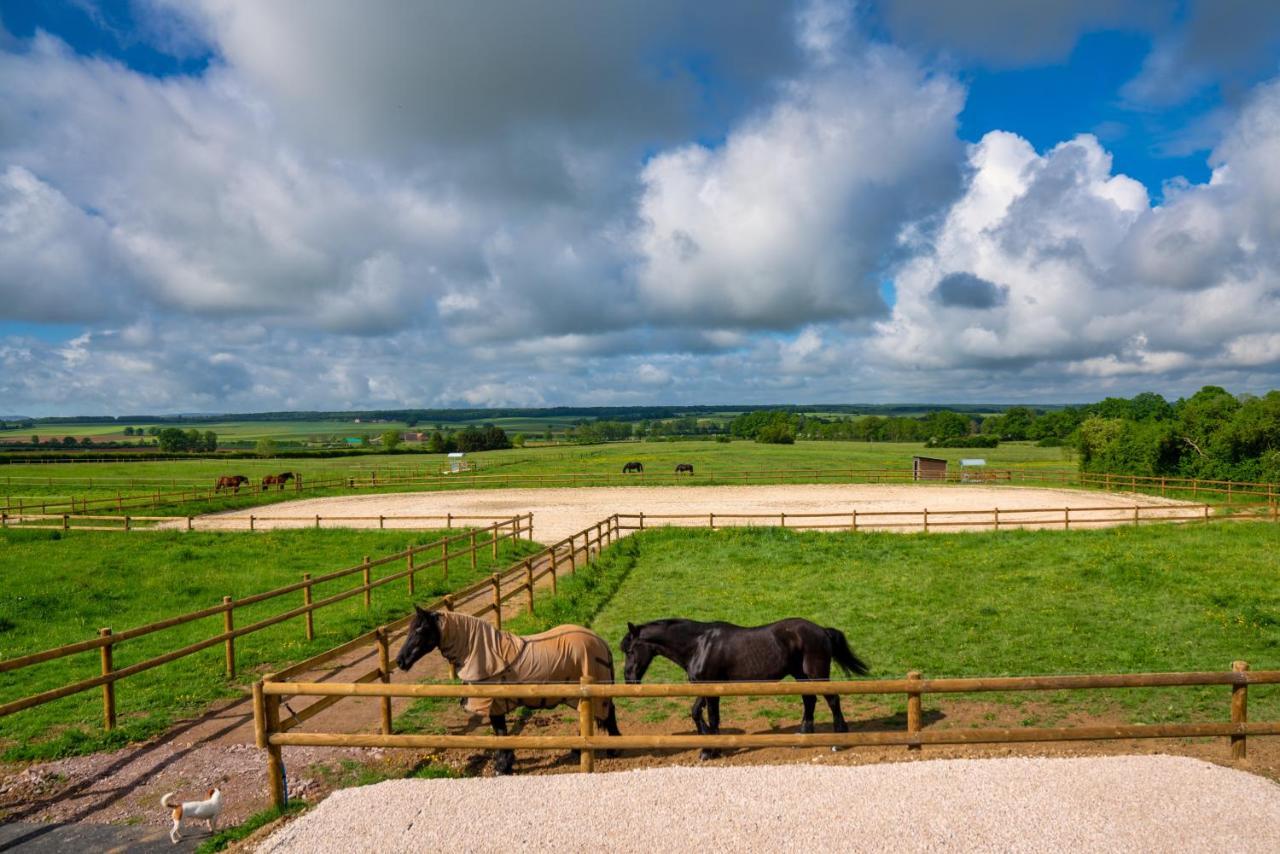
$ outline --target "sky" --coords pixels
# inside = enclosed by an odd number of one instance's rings
[[[502,406],[869,402],[1080,402],[1150,390],[1176,398],[1209,383],[1252,394],[1280,387],[1280,4],[1239,0],[971,0],[963,5],[922,0],[707,0],[355,3],[338,0],[0,0],[0,415]]]

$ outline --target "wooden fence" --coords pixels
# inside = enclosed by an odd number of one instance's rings
[[[902,679],[857,681],[757,682],[650,684],[598,684],[585,677],[580,683],[557,684],[491,685],[300,682],[265,680],[253,686],[257,745],[266,749],[272,800],[278,807],[285,803],[282,748],[295,746],[383,747],[387,748],[579,750],[581,771],[593,771],[595,750],[657,749],[902,746],[914,751],[930,745],[1164,738],[1229,737],[1232,758],[1245,758],[1249,735],[1280,735],[1280,721],[1248,722],[1248,686],[1280,683],[1280,670],[1249,672],[1247,663],[1237,660],[1229,671],[1053,676],[925,679],[915,670]],[[776,733],[701,735],[598,735],[594,729],[593,699],[641,698],[828,695],[905,695],[908,710],[904,730],[837,733]],[[1184,723],[1057,727],[953,728],[924,729],[923,696],[928,694],[1153,688],[1213,685],[1230,686],[1230,722]],[[579,712],[578,733],[571,735],[525,736],[393,734],[389,711],[391,697],[495,698],[577,698]],[[278,713],[282,697],[313,696],[330,705],[350,696],[381,697],[384,711],[380,733],[356,734],[289,732],[299,722],[297,714],[283,722]]]
[[[477,553],[488,548],[496,560],[500,542],[532,535],[532,513],[502,520],[482,529],[474,529],[373,560],[367,557],[358,565],[318,575],[307,573],[298,582],[238,599],[227,596],[219,604],[119,632],[103,627],[95,638],[0,661],[0,673],[11,672],[75,654],[98,651],[101,664],[101,675],[0,704],[1,717],[101,686],[103,694],[103,728],[113,729],[116,722],[115,684],[124,679],[218,645],[225,647],[225,668],[228,678],[236,674],[235,639],[301,617],[307,641],[314,639],[314,612],[362,594],[365,611],[371,607],[372,590],[405,579],[410,597],[414,594],[417,573],[439,566],[446,581],[450,561],[469,560],[472,570],[477,567]],[[113,647],[127,641],[220,614],[223,618],[223,632],[120,669],[113,666]],[[247,625],[235,626],[236,609],[290,594],[301,594],[302,604]],[[313,586],[360,574],[360,584],[319,600],[313,600]],[[404,560],[405,568],[374,580],[371,573],[372,568]],[[420,563],[417,556],[429,551],[440,554]]]
[[[454,528],[455,524],[502,521],[511,518],[503,516],[455,514],[419,515],[327,516],[318,515],[288,516],[248,514],[244,515],[221,514],[214,517],[130,515],[99,515],[45,514],[31,513],[10,515],[0,510],[0,527],[25,528],[55,528],[64,530],[111,531],[134,531],[181,530],[186,531],[267,530],[259,525],[279,522],[306,523],[309,528],[344,527],[344,523],[361,522],[382,529],[390,528],[400,530],[434,529],[440,526],[428,523],[442,523],[446,530]]]
[[[454,474],[374,469],[340,476],[300,479],[290,488],[297,492],[413,486],[432,490],[469,489],[492,487],[556,487],[613,486],[628,484],[780,484],[800,482],[829,483],[911,483],[916,481],[911,469],[852,468],[702,471],[692,476],[653,471],[625,475],[618,472],[587,472],[556,474],[529,474],[462,472]],[[927,479],[924,484],[963,484],[977,487],[985,483],[1004,483],[1029,486],[1052,486],[1159,494],[1166,497],[1217,498],[1228,504],[1266,504],[1270,509],[1280,504],[1280,487],[1276,484],[1035,469],[993,469],[981,472],[948,471],[945,478]],[[107,512],[229,498],[235,494],[215,493],[212,488],[191,486],[176,490],[92,498],[26,498],[6,496],[4,512],[11,515]],[[260,494],[256,486],[245,486],[246,494]]]
[[[620,530],[641,530],[658,526],[706,527],[711,529],[731,527],[772,526],[808,530],[841,530],[854,531],[912,529],[927,532],[949,529],[998,531],[1031,528],[1059,528],[1067,530],[1091,527],[1176,522],[1232,521],[1258,517],[1213,514],[1210,505],[1136,505],[1129,507],[1076,507],[961,510],[914,510],[870,511],[853,509],[846,512],[811,513],[722,513],[674,514],[616,513]]]

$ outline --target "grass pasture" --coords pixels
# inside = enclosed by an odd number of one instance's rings
[[[358,564],[365,554],[376,557],[440,539],[446,532],[323,530],[280,531],[256,534],[159,532],[133,535],[107,533],[9,530],[0,533],[0,660],[94,637],[99,627],[110,626],[117,631],[216,604],[227,594],[237,598],[298,581],[303,572],[320,573]],[[360,595],[315,612],[315,640],[306,642],[301,617],[236,640],[238,679],[225,679],[221,645],[115,683],[120,727],[109,736],[101,732],[101,694],[97,688],[0,719],[0,747],[6,760],[80,752],[119,744],[158,732],[176,718],[199,711],[216,699],[239,695],[258,672],[318,653],[406,612],[410,602],[403,582],[373,590],[371,611],[364,611]],[[90,651],[0,675],[0,703],[99,674],[98,654]],[[218,615],[122,643],[114,650],[117,669],[221,632],[223,619]],[[421,600],[461,587],[493,568],[484,549],[474,574],[466,558],[451,562],[447,586],[437,566],[418,574],[417,593]],[[301,604],[301,592],[236,609],[236,625],[244,625]],[[502,568],[538,547],[525,541],[501,543],[497,565]],[[359,584],[359,573],[314,587],[316,600]],[[404,568],[399,563],[373,569],[374,579]]]
[[[1074,532],[1006,532],[998,534],[824,534],[767,529],[647,531],[628,541],[636,564],[592,624],[617,649],[628,623],[673,616],[755,625],[794,615],[842,629],[878,678],[899,678],[914,668],[927,677],[1226,670],[1234,659],[1248,660],[1253,669],[1280,669],[1280,526],[1266,523],[1204,526],[1158,526]],[[938,697],[925,701],[938,707],[973,701],[1055,706],[1057,716],[1076,711],[1119,714],[1133,722],[1227,719],[1228,693],[1223,687]],[[1280,714],[1280,691],[1267,686],[1250,690],[1250,717],[1274,721]],[[681,681],[684,675],[667,661],[658,660],[646,681]],[[886,698],[888,714],[906,698]],[[639,701],[630,701],[632,709],[649,709]]]

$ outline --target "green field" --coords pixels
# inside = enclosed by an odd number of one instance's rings
[[[0,532],[0,660],[93,637],[101,626],[121,630],[219,603],[225,595],[240,597],[299,581],[303,572],[321,573],[359,564],[364,555],[380,556],[439,539],[446,532],[284,531],[257,534],[175,533],[124,534],[11,531]],[[373,590],[373,608],[366,613],[359,596],[315,612],[316,640],[306,642],[301,617],[236,640],[240,677],[232,682],[223,677],[221,645],[116,683],[120,727],[111,738],[100,734],[100,691],[92,690],[0,719],[0,747],[7,758],[65,753],[110,746],[157,732],[178,716],[196,713],[217,698],[240,695],[259,672],[323,651],[387,620],[404,616],[410,602],[404,581]],[[0,703],[98,675],[98,653],[90,651],[0,675]],[[115,650],[115,667],[126,666],[221,632],[220,615],[121,643]],[[465,559],[451,562],[447,585],[438,566],[419,573],[416,592],[420,601],[459,587],[493,569],[485,551],[474,574]],[[241,626],[302,604],[300,592],[236,610],[236,623]],[[497,566],[504,567],[538,548],[527,541],[501,543]],[[359,573],[314,587],[316,600],[359,584]],[[375,578],[404,569],[401,563],[374,568]]]
[[[899,678],[914,668],[928,677],[1096,673],[1230,669],[1232,660],[1246,659],[1253,669],[1280,669],[1280,526],[1270,523],[1202,526],[1158,526],[1077,532],[1018,532],[994,534],[822,534],[757,528],[720,531],[659,530],[642,533],[618,547],[635,549],[635,566],[592,624],[617,649],[628,623],[675,616],[756,625],[795,615],[842,629],[878,678]],[[1094,711],[1111,708],[1137,722],[1225,718],[1229,706],[1225,688],[1184,688],[1137,691],[1058,693],[1037,696],[981,695],[985,702],[1053,702]],[[1280,689],[1262,688],[1250,692],[1251,715],[1262,721],[1280,718]],[[680,681],[685,677],[673,664],[657,661],[647,681]],[[930,701],[943,704],[965,701],[947,698]]]

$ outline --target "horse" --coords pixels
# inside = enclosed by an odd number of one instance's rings
[[[278,475],[267,475],[262,480],[261,487],[262,491],[266,491],[269,486],[277,486],[279,490],[283,490],[286,483],[296,477],[292,472],[285,472]]]
[[[643,473],[644,469],[643,464],[638,461],[632,461],[625,463],[622,469],[622,473],[626,474],[632,472]]]
[[[243,475],[236,475],[234,476],[220,476],[216,482],[215,489],[215,493],[221,492],[224,488],[233,490],[237,494],[241,485],[250,483],[250,479]]]
[[[686,463],[680,463],[675,466],[675,474],[686,473],[693,475],[694,473],[694,468],[692,464]]]
[[[540,634],[524,637],[496,629],[482,619],[453,612],[424,610],[415,605],[415,613],[395,663],[406,672],[423,656],[438,648],[444,658],[454,666],[463,683],[578,683],[582,676],[592,676],[597,683],[614,683],[613,658],[607,642],[589,629],[574,625],[563,625]],[[552,708],[563,704],[577,707],[577,698],[560,698],[464,698],[461,705],[471,713],[487,715],[494,735],[507,735],[506,714],[519,707]],[[591,701],[595,720],[612,736],[620,736],[613,700],[606,698]],[[513,773],[514,751],[498,750],[495,756],[495,771],[502,776]],[[610,750],[606,755],[617,756],[620,751]]]
[[[833,660],[843,671],[865,676],[870,669],[851,649],[842,631],[798,618],[789,618],[759,627],[743,627],[725,622],[701,622],[684,619],[664,619],[638,625],[630,624],[620,646],[625,656],[624,675],[627,684],[639,684],[655,656],[666,657],[685,670],[691,682],[765,681],[782,679],[789,675],[798,680],[829,680]],[[719,697],[697,697],[690,710],[699,735],[719,733]],[[835,732],[849,731],[842,713],[838,694],[824,695],[832,714]],[[804,695],[801,733],[813,733],[816,697]],[[703,761],[720,756],[719,751],[704,749],[699,756]],[[708,720],[702,720],[705,707]]]

